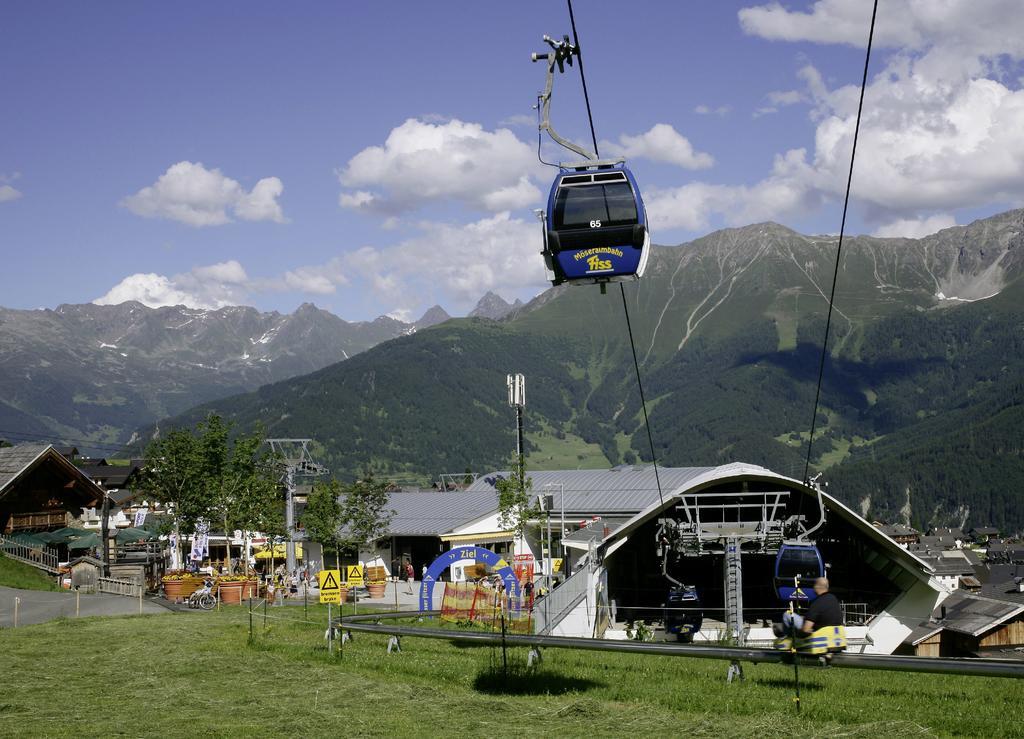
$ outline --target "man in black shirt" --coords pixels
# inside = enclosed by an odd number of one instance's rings
[[[803,617],[803,623],[798,627],[805,633],[811,633],[817,629],[828,626],[840,626],[844,625],[841,605],[836,596],[829,592],[829,584],[827,578],[819,578],[815,581],[814,588],[817,597],[811,604]]]
[[[787,612],[783,614],[782,625],[776,624],[774,629],[777,636],[783,636],[790,633],[790,628],[794,628],[803,633],[810,634],[815,630],[823,627],[844,625],[841,605],[836,597],[829,592],[829,584],[827,578],[819,578],[815,581],[814,588],[817,597],[808,608],[805,614],[799,614]]]

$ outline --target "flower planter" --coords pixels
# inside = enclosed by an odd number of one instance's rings
[[[218,589],[220,600],[222,604],[239,604],[243,600],[256,596],[257,583],[254,581],[230,581],[218,583]]]
[[[339,596],[342,603],[346,602],[348,597],[349,589],[347,586],[343,585],[339,589]]]
[[[162,583],[166,599],[179,602],[187,599],[190,595],[203,587],[204,582],[204,578],[200,577],[183,577],[185,578],[163,579]]]
[[[367,589],[369,593],[369,597],[372,599],[385,597],[386,583],[382,582],[372,582],[367,584]]]
[[[163,584],[164,595],[166,599],[176,602],[181,596],[183,581],[179,580],[174,580],[172,581],[164,581]]]

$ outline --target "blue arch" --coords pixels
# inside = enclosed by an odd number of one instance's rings
[[[474,546],[464,546],[453,549],[438,556],[429,567],[422,581],[419,598],[419,611],[426,611],[431,610],[433,606],[433,589],[435,584],[443,571],[448,568],[456,561],[470,559],[483,562],[497,571],[505,584],[506,592],[516,597],[515,603],[519,603],[520,585],[511,566],[499,555],[485,548]]]

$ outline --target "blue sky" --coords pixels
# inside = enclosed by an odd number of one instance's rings
[[[537,226],[530,209],[541,206],[550,173],[535,160],[534,97],[543,84],[543,68],[528,61],[543,35],[570,32],[564,3],[543,2],[144,4],[143,3],[4,3],[0,10],[0,237],[6,267],[0,275],[0,305],[18,308],[54,307],[60,303],[141,299],[152,305],[182,303],[202,307],[239,303],[288,312],[308,300],[353,321],[387,313],[413,319],[435,302],[461,315],[488,289],[526,299],[544,289]],[[825,0],[778,5],[753,2],[577,2],[575,6],[601,153],[626,152],[645,193],[657,243],[677,244],[721,227],[772,219],[808,233],[837,231],[870,6],[866,0]],[[882,1],[850,220],[852,233],[917,236],[1019,205],[1024,185],[1024,22],[1013,1],[931,3]],[[588,134],[576,70],[557,79],[552,120],[561,133],[585,140]],[[546,142],[547,158],[561,156]]]

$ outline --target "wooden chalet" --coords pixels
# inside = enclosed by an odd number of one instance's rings
[[[82,512],[83,508],[101,505],[104,493],[103,488],[87,476],[51,444],[21,444],[0,449],[0,533],[9,534],[24,531],[43,531],[54,530],[69,526]]]

